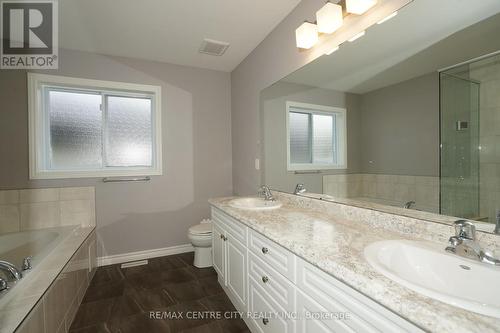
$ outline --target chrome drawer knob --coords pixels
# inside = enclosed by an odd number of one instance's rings
[[[267,276],[263,276],[262,279],[263,283],[265,283],[269,282],[269,278]]]
[[[265,247],[262,248],[262,253],[265,254],[267,254],[269,251],[269,249]]]
[[[263,318],[262,322],[263,322],[264,325],[267,325],[269,323],[269,319],[267,318]]]

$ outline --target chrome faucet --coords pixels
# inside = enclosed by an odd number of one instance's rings
[[[23,259],[23,263],[21,269],[24,271],[33,269],[32,268],[32,256],[28,256]]]
[[[2,278],[0,278],[0,292],[5,290],[9,289],[9,287],[7,281]]]
[[[12,264],[6,261],[0,260],[0,270],[3,270],[9,273],[13,278],[13,279],[17,281],[21,279],[22,277],[22,273]]]
[[[268,186],[266,185],[262,185],[259,190],[259,195],[263,196],[265,201],[275,201],[275,199],[270,190]]]
[[[453,253],[462,257],[494,265],[500,265],[500,260],[495,258],[490,254],[484,251],[476,239],[476,229],[473,223],[466,220],[458,220],[454,223],[456,236],[449,237],[449,247],[446,247],[446,251]]]
[[[306,188],[305,188],[304,184],[300,183],[296,185],[294,192],[295,195],[301,194],[306,192]]]
[[[411,209],[411,207],[417,202],[413,201],[410,201],[406,202],[403,206],[403,208],[407,209]]]

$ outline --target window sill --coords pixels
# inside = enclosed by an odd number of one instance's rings
[[[146,176],[156,176],[163,175],[162,168],[146,168],[148,169],[124,170],[110,170],[88,171],[42,171],[30,173],[30,179],[62,179],[85,178],[93,178],[116,177],[123,177]]]
[[[305,171],[324,170],[345,170],[347,169],[347,165],[323,165],[303,164],[294,165],[289,165],[287,170],[292,172],[295,171]]]

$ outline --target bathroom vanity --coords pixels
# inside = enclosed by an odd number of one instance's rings
[[[243,317],[252,332],[409,332],[456,332],[460,331],[481,332],[497,332],[500,326],[500,319],[471,312],[439,301],[407,288],[377,272],[367,261],[364,252],[369,245],[379,241],[394,240],[408,240],[436,245],[441,243],[444,251],[447,238],[454,232],[451,226],[427,222],[365,209],[282,193],[276,193],[276,200],[283,204],[281,208],[267,210],[235,208],[231,203],[234,198],[211,199],[214,227],[213,247],[214,267],[218,274],[219,282],[237,309],[244,313]],[[491,247],[495,245],[494,238],[484,233],[480,240]]]

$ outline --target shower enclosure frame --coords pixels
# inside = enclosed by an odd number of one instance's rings
[[[447,72],[460,67],[467,66],[472,63],[495,55],[500,53],[499,51],[492,54],[483,56],[452,66],[442,69],[438,71],[439,79],[439,159],[439,214],[443,214],[443,147],[443,92],[442,87],[443,75],[459,80],[465,81],[469,83],[477,85],[477,131],[478,145],[476,149],[478,150],[477,157],[477,180],[475,185],[477,193],[476,201],[477,209],[476,216],[480,216],[480,200],[481,196],[480,189],[480,181],[481,177],[480,168],[480,144],[479,140],[480,136],[480,110],[481,82],[468,78],[461,77]],[[472,216],[459,216],[463,214],[451,214],[454,216],[467,218]],[[468,123],[472,123],[472,119],[470,119]],[[449,211],[446,215],[450,215]],[[471,114],[474,111],[470,111]],[[470,130],[471,126],[468,127]]]

